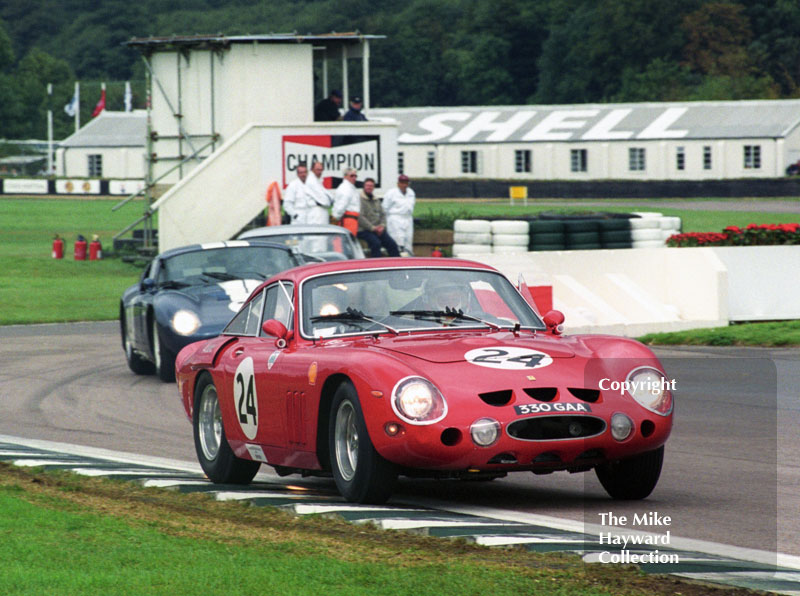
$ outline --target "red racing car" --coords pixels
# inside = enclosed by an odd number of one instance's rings
[[[219,337],[187,345],[176,358],[177,379],[184,407],[192,422],[197,456],[208,477],[216,483],[249,483],[263,462],[274,467],[277,473],[332,474],[342,496],[353,502],[380,503],[389,498],[398,475],[489,478],[515,471],[595,471],[611,498],[644,499],[656,486],[662,466],[664,444],[672,429],[673,385],[651,350],[634,340],[602,335],[560,336],[561,313],[552,311],[540,319],[526,286],[516,287],[490,266],[459,259],[394,258],[312,264],[288,270],[261,284]]]

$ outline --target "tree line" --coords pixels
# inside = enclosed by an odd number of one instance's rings
[[[81,81],[82,123],[87,121],[98,98],[100,81],[108,82],[108,109],[121,109],[124,80],[133,81],[135,107],[144,107],[144,69],[138,53],[123,44],[133,37],[203,34],[319,33],[357,31],[388,36],[371,45],[371,99],[374,106],[498,105],[779,98],[800,97],[800,3],[784,0],[709,1],[705,0],[491,0],[137,0],[1,0],[0,5],[0,138],[43,138],[46,133],[46,109],[54,109],[55,136],[60,139],[72,132],[72,120],[62,109],[72,96],[74,81]],[[46,98],[46,83],[54,83],[53,99]]]

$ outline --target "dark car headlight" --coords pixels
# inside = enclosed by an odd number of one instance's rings
[[[172,329],[177,333],[184,336],[188,336],[194,334],[200,326],[200,321],[196,313],[192,311],[184,309],[182,309],[175,312],[170,322]]]
[[[413,425],[423,425],[432,424],[444,418],[447,413],[447,404],[443,396],[433,383],[422,377],[407,377],[396,384],[392,392],[391,404],[394,411],[401,419]]]

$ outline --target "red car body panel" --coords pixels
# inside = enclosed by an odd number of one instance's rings
[[[395,334],[381,332],[344,337],[307,339],[295,331],[284,348],[277,347],[275,337],[222,336],[185,347],[177,357],[177,377],[183,405],[191,419],[197,375],[208,372],[217,386],[226,438],[238,457],[253,460],[253,448],[260,448],[268,464],[296,469],[319,470],[329,466],[318,435],[327,429],[325,406],[337,384],[348,379],[356,389],[371,441],[380,455],[405,469],[440,471],[490,471],[580,469],[652,450],[664,444],[671,431],[672,415],[652,412],[619,390],[598,390],[599,379],[623,381],[635,367],[651,367],[667,375],[649,348],[631,339],[603,335],[559,336],[542,331],[450,328]],[[408,259],[396,258],[308,265],[287,271],[261,285],[262,289],[280,279],[294,284],[294,330],[299,330],[300,295],[303,280],[325,273],[375,268],[414,267],[495,271],[489,266],[456,259]],[[391,406],[392,391],[400,380],[413,376],[425,377],[439,389],[447,403],[447,416],[434,424],[416,425],[400,419]],[[534,440],[511,437],[510,428],[520,428],[520,421],[567,416],[576,423],[592,424],[599,431],[588,437]],[[238,366],[252,358],[258,414],[257,430],[240,424],[234,396]],[[465,357],[468,352],[484,350],[483,363],[506,349],[525,349],[551,357],[530,368],[507,369],[483,366]],[[501,424],[500,438],[491,447],[480,447],[471,440],[469,426],[480,418],[493,418]],[[634,423],[633,435],[620,442],[610,436],[610,417],[623,411]],[[397,424],[400,430],[392,436],[385,430],[388,424]],[[529,408],[522,414],[515,407]]]

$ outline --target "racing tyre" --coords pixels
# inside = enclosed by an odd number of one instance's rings
[[[350,383],[343,383],[336,391],[333,398],[328,434],[332,473],[339,491],[347,501],[359,503],[380,504],[385,502],[391,494],[397,477],[397,468],[381,456],[375,449],[369,437],[355,388]]]
[[[138,375],[148,375],[153,374],[154,368],[152,363],[142,358],[134,352],[132,346],[124,321],[121,321],[122,342],[128,366],[131,371]]]
[[[217,391],[212,378],[205,373],[198,381],[195,393],[195,401],[193,411],[193,432],[196,451],[200,465],[210,480],[218,484],[248,484],[256,474],[260,466],[259,462],[241,459],[235,456],[226,438]]]
[[[613,499],[622,500],[640,500],[649,496],[657,484],[661,473],[664,451],[664,447],[662,446],[655,450],[627,459],[600,465],[595,468],[596,475],[606,491]]]
[[[157,323],[153,315],[152,334],[152,348],[156,375],[164,382],[175,382],[175,363],[176,355],[169,350],[163,343],[160,337]]]

